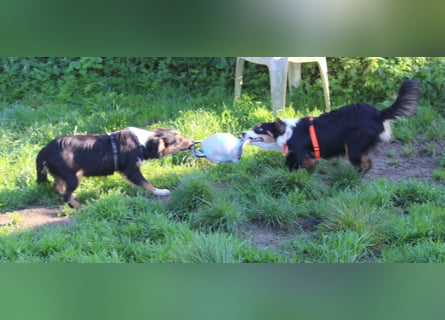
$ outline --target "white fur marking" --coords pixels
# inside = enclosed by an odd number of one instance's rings
[[[281,120],[286,123],[286,129],[284,135],[278,137],[276,142],[280,148],[282,148],[284,144],[288,143],[287,142],[291,137],[293,133],[294,128],[297,124],[299,121],[299,119],[283,119],[285,120]]]
[[[158,189],[156,188],[153,193],[154,195],[159,196],[167,196],[171,193],[170,192],[168,189]]]
[[[391,138],[391,133],[392,133],[391,129],[391,125],[390,120],[387,120],[383,122],[384,130],[379,136],[380,140],[384,142],[390,142]]]
[[[127,129],[133,133],[136,137],[140,145],[145,146],[147,142],[150,138],[154,136],[155,133],[153,131],[149,131],[142,129],[134,127],[128,127]]]
[[[301,119],[282,119],[282,121],[286,123],[289,126],[296,126],[297,124],[300,120]]]

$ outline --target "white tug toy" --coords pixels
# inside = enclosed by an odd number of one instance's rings
[[[227,133],[217,133],[208,137],[203,140],[195,142],[191,148],[194,156],[199,157],[204,157],[214,163],[224,163],[229,162],[236,163],[240,159],[243,152],[244,147],[250,141],[247,139],[237,138],[231,134]],[[197,149],[195,144],[201,144],[202,151]]]

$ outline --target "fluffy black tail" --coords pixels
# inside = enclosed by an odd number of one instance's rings
[[[48,172],[46,165],[46,161],[44,159],[44,155],[45,149],[42,149],[39,153],[36,159],[37,183],[47,182],[48,180],[47,176]]]
[[[401,85],[399,89],[398,95],[395,101],[391,106],[387,108],[382,110],[380,114],[382,121],[393,119],[397,119],[401,117],[410,116],[415,115],[418,102],[420,94],[420,86],[418,82],[413,80],[405,80]]]

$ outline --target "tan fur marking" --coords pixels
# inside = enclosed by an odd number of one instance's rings
[[[54,185],[55,190],[60,194],[63,194],[65,191],[65,183],[59,178],[55,178]]]
[[[158,150],[161,157],[174,153],[178,151],[187,149],[188,148],[193,144],[193,140],[179,136],[177,136],[177,141],[179,141],[178,143],[167,146],[166,147],[164,141],[160,140],[159,146]]]
[[[147,182],[145,183],[143,183],[142,187],[143,189],[151,191],[153,193],[157,190],[151,183]]]
[[[262,138],[264,143],[275,143],[276,141],[276,139],[269,135],[265,134],[258,134],[257,136]]]
[[[80,170],[76,172],[76,175],[79,181],[80,181],[84,174],[84,171],[82,170]]]
[[[78,208],[80,207],[80,203],[77,201],[72,198],[74,197],[71,197],[70,201],[69,199],[69,204],[74,208]]]
[[[315,162],[311,159],[305,159],[302,164],[303,167],[306,168],[307,168],[313,165],[314,163]]]
[[[163,140],[161,139],[159,139],[158,152],[161,156],[163,156],[165,151],[165,144]]]
[[[363,171],[365,172],[371,169],[372,165],[371,159],[370,159],[368,154],[363,154],[361,157],[361,162],[360,166]]]

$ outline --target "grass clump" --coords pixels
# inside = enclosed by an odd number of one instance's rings
[[[341,158],[335,158],[328,160],[321,160],[316,163],[313,169],[314,175],[318,175],[328,186],[334,190],[342,190],[346,188],[352,188],[357,186],[360,184],[361,178],[359,171],[348,162]]]
[[[247,220],[244,207],[236,201],[224,196],[218,196],[206,205],[193,213],[191,217],[191,227],[199,228],[211,231],[220,231],[232,233],[236,233]]]
[[[445,246],[443,241],[434,240],[429,238],[424,239],[420,239],[412,245],[406,246],[393,245],[382,250],[379,262],[388,263],[441,263],[445,262]]]
[[[230,263],[241,262],[239,257],[237,257],[237,251],[239,250],[240,244],[233,238],[225,234],[213,233],[209,234],[201,233],[193,233],[190,239],[186,240],[183,244],[178,246],[174,253],[174,261],[185,263]]]
[[[359,192],[354,193],[346,192],[337,197],[329,200],[327,208],[329,210],[324,214],[322,226],[325,230],[330,232],[334,231],[352,231],[362,235],[367,235],[367,237],[373,244],[377,244],[383,241],[385,233],[385,227],[384,212],[383,208],[376,205],[364,197],[363,198]]]
[[[296,208],[292,203],[288,201],[287,197],[284,195],[278,198],[270,196],[268,193],[261,192],[256,195],[255,200],[249,208],[247,212],[249,219],[253,221],[259,221],[266,226],[276,228],[290,228],[294,225],[298,215],[298,212]]]
[[[188,174],[181,178],[177,186],[171,192],[168,204],[168,210],[172,216],[182,219],[190,219],[190,216],[193,211],[197,210],[203,206],[207,206],[216,198],[216,192],[206,177],[202,172],[195,172],[192,174]]]
[[[274,197],[280,197],[285,194],[293,192],[303,192],[308,199],[316,199],[328,194],[329,194],[329,189],[326,184],[319,180],[317,176],[311,175],[308,171],[303,169],[299,170],[290,171],[286,168],[268,168],[259,180],[259,185],[263,186],[267,193]]]
[[[361,234],[350,229],[349,231],[337,231],[333,233],[325,234],[317,241],[317,239],[310,239],[297,242],[294,243],[296,254],[296,260],[303,262],[343,263],[355,263],[364,261],[369,256],[371,244],[368,234]]]
[[[391,200],[394,206],[402,207],[404,208],[408,207],[412,204],[419,203],[431,202],[435,203],[443,201],[443,195],[441,189],[435,186],[427,184],[420,182],[415,179],[410,179],[408,180],[404,180],[398,183],[395,187],[392,193]]]

